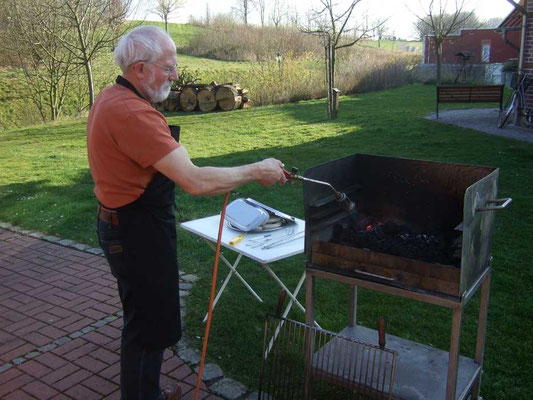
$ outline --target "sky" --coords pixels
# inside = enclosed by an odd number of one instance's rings
[[[413,13],[421,15],[423,11],[421,4],[427,4],[429,0],[362,0],[354,9],[353,14],[363,21],[364,15],[368,15],[369,24],[374,20],[388,18],[387,25],[388,33],[403,39],[415,39],[415,33],[412,27],[416,19]],[[181,9],[171,18],[171,22],[186,23],[191,15],[201,20],[206,14],[206,6],[208,5],[210,14],[228,13],[237,0],[185,0],[185,6]],[[503,18],[511,12],[514,7],[506,0],[464,0],[469,5],[468,10],[475,8],[477,16],[483,20],[495,17]],[[302,15],[310,8],[319,9],[320,0],[279,0],[290,6],[297,8],[298,12]],[[253,10],[250,16],[250,23],[260,24],[258,13]],[[139,0],[145,10],[149,10],[152,0]],[[146,12],[146,20],[158,20],[157,15]],[[342,6],[350,0],[337,0],[339,11],[344,10]],[[453,6],[456,0],[448,0],[447,2]],[[275,0],[266,0],[267,5],[272,4]],[[443,5],[447,1],[441,0]]]

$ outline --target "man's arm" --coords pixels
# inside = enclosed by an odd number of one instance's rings
[[[187,192],[192,195],[213,195],[225,193],[234,189],[239,186],[252,181],[257,181],[264,186],[269,186],[274,185],[277,181],[283,184],[287,181],[283,171],[283,162],[272,158],[267,159],[251,164],[228,168],[210,167],[198,167],[193,164],[186,149],[182,145],[176,149],[153,164],[153,167],[175,182]]]

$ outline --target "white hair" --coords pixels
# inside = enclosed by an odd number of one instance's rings
[[[170,36],[162,29],[156,26],[148,25],[143,25],[135,28],[123,36],[122,36],[114,50],[114,59],[123,72],[127,70],[129,66],[138,61],[154,62],[162,56],[163,52],[162,47],[167,43],[175,48],[175,45]]]

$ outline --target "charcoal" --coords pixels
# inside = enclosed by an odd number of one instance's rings
[[[369,223],[374,219],[366,217],[363,225],[358,223],[355,227],[344,224],[336,224],[333,228],[332,242],[352,247],[367,249],[372,251],[414,259],[428,262],[460,267],[461,241],[461,233],[455,232],[414,232],[412,228],[407,225],[389,221],[382,223]],[[364,228],[360,227],[368,223]]]

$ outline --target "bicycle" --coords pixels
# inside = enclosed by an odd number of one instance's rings
[[[498,124],[498,128],[503,128],[507,121],[509,117],[512,113],[517,111],[527,116],[529,123],[529,119],[530,113],[524,113],[525,98],[526,92],[533,80],[525,73],[520,72],[513,77],[513,81],[517,81],[515,85],[511,84],[511,86],[515,89],[511,96],[509,97],[504,106],[500,112]]]

